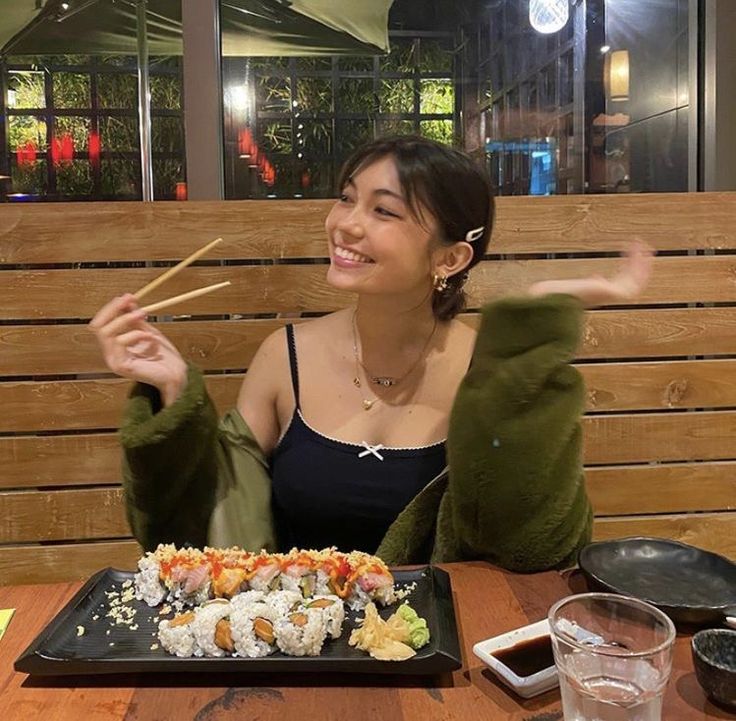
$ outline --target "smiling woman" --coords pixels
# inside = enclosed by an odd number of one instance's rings
[[[390,224],[385,233],[396,233],[396,225],[405,230],[409,228],[418,237],[411,245],[424,247],[427,264],[422,270],[431,276],[438,292],[432,296],[432,305],[435,315],[442,320],[450,320],[465,307],[465,298],[462,287],[467,277],[467,271],[481,260],[489,243],[494,215],[490,184],[486,176],[462,153],[411,137],[398,137],[378,140],[365,146],[353,155],[343,168],[338,182],[342,192],[340,200],[328,217],[326,224],[332,247],[340,246],[334,240],[336,224],[343,223],[342,240],[349,240],[352,232],[362,233],[360,214],[366,208],[381,220]],[[363,178],[364,197],[361,202],[357,178]],[[355,252],[357,245],[342,245]],[[421,268],[423,262],[414,260],[412,264]],[[437,265],[438,255],[442,255],[442,265]],[[381,187],[380,181],[385,178],[387,187]]]
[[[617,301],[635,295],[648,279],[649,253],[635,248],[613,281],[597,278],[536,284],[524,298],[502,300],[485,308],[479,334],[454,317],[463,304],[462,286],[467,269],[484,254],[493,219],[493,201],[483,176],[466,156],[426,139],[405,136],[380,140],[358,150],[344,168],[341,193],[326,222],[330,254],[328,282],[356,294],[355,306],[274,333],[265,340],[248,369],[236,406],[219,424],[198,370],[186,364],[172,343],[145,320],[132,295],[116,298],[98,312],[92,324],[110,369],[137,382],[120,432],[126,457],[125,496],[133,532],[147,549],[161,542],[243,546],[250,549],[331,546],[375,552],[390,564],[483,557],[510,568],[532,570],[567,561],[590,536],[591,513],[583,485],[580,461],[580,415],[585,400],[580,375],[568,364],[577,346],[583,304]]]

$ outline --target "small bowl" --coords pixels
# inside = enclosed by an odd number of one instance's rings
[[[721,704],[731,707],[736,707],[736,631],[725,629],[706,629],[694,634],[691,644],[693,660],[697,679],[708,697]]]
[[[550,636],[549,620],[545,619],[536,623],[516,629],[504,634],[476,643],[473,648],[474,654],[483,661],[500,680],[523,698],[530,698],[542,693],[559,685],[558,676],[556,666],[552,665],[528,676],[519,676],[493,654],[513,647],[530,640]]]

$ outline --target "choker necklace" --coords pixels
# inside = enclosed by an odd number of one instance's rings
[[[389,388],[398,385],[403,381],[414,371],[425,356],[427,350],[436,330],[437,322],[435,318],[433,327],[417,359],[409,368],[405,373],[398,377],[373,375],[366,367],[361,360],[358,348],[358,335],[356,321],[357,309],[353,312],[352,319],[353,341],[353,352],[356,366],[356,370],[353,383],[359,390],[362,386],[360,379],[360,369],[362,368],[370,382],[384,388]],[[368,399],[363,398],[363,406],[366,411],[371,409],[372,407],[380,398]]]

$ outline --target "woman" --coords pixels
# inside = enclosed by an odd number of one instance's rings
[[[485,308],[479,336],[454,316],[465,306],[462,287],[467,271],[481,259],[489,242],[494,205],[488,180],[464,154],[423,139],[405,136],[378,140],[357,151],[342,170],[339,198],[326,220],[330,259],[327,279],[334,287],[357,294],[356,306],[277,332],[264,341],[247,372],[236,406],[219,424],[199,373],[187,365],[172,344],[147,322],[130,295],[114,299],[91,322],[111,371],[137,381],[120,431],[125,454],[125,494],[131,528],[146,549],[165,542],[274,548],[335,546],[376,552],[391,564],[481,557],[515,570],[536,570],[569,561],[590,536],[591,516],[580,468],[580,416],[584,403],[582,381],[568,362],[576,349],[583,306],[617,301],[637,294],[649,275],[649,253],[634,247],[618,277],[538,283],[523,298],[498,302]]]

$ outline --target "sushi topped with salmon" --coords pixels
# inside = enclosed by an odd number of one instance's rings
[[[332,548],[317,550],[293,549],[285,554],[261,552],[252,553],[236,547],[221,549],[206,547],[202,549],[186,548],[178,549],[172,544],[161,544],[155,551],[147,553],[139,560],[135,581],[136,597],[155,607],[165,601],[178,603],[182,606],[198,606],[211,599],[230,599],[244,592],[270,593],[281,590],[295,593],[304,599],[328,595],[337,596],[352,610],[360,610],[372,601],[386,606],[396,600],[393,576],[384,562],[378,557],[359,551],[344,553]]]

